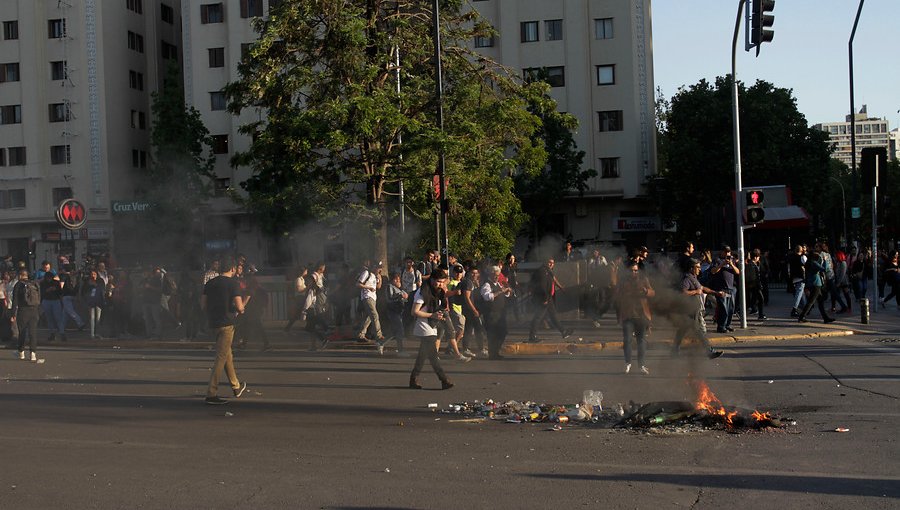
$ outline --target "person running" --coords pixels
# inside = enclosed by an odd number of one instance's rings
[[[896,250],[892,250],[888,255],[884,270],[882,276],[886,285],[890,287],[890,291],[887,296],[882,297],[880,301],[882,308],[886,308],[886,303],[889,303],[894,298],[899,308],[900,306],[900,293],[897,291],[900,290],[900,253]]]
[[[557,291],[563,288],[553,273],[553,269],[556,261],[551,257],[533,275],[532,290],[536,308],[530,327],[527,343],[537,343],[541,341],[536,334],[537,328],[546,318],[551,326],[559,331],[564,340],[573,334],[571,329],[563,329],[558,320],[555,303]]]
[[[807,316],[814,306],[818,305],[819,310],[825,324],[836,321],[833,317],[828,316],[825,307],[825,297],[823,293],[825,282],[825,262],[818,251],[814,251],[807,259],[805,267],[806,280],[805,285],[809,292],[809,296],[806,305],[799,314],[798,321],[802,323],[808,322]]]
[[[416,321],[412,334],[420,340],[420,344],[417,357],[412,371],[410,375],[409,385],[410,389],[423,389],[417,380],[427,358],[441,382],[441,389],[446,390],[454,386],[449,380],[444,372],[438,357],[438,323],[444,320],[444,312],[440,304],[446,289],[446,285],[449,278],[445,270],[437,268],[430,273],[426,283],[416,292],[413,302],[412,314]]]
[[[244,313],[244,304],[238,282],[233,278],[235,271],[235,263],[233,259],[227,258],[221,262],[220,267],[223,271],[205,285],[201,299],[201,307],[206,313],[209,326],[216,336],[216,356],[209,381],[205,403],[212,405],[226,404],[228,401],[218,396],[219,374],[224,370],[231,386],[235,398],[241,397],[247,389],[247,383],[239,380],[234,367],[232,348],[234,333],[235,317]]]

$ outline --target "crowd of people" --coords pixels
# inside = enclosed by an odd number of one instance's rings
[[[625,372],[650,373],[645,361],[646,340],[654,315],[663,317],[676,328],[672,356],[678,356],[684,339],[692,336],[711,359],[722,355],[707,340],[707,317],[711,315],[718,334],[734,331],[732,321],[742,307],[736,306],[741,265],[728,245],[715,254],[709,250],[696,251],[689,241],[675,258],[661,254],[651,257],[647,247],[626,251],[594,247],[582,252],[569,243],[557,256],[543,258],[538,268],[521,273],[514,253],[501,260],[462,260],[451,253],[443,264],[438,253],[430,250],[418,261],[408,256],[396,265],[366,259],[357,269],[344,265],[332,272],[321,262],[302,267],[288,277],[289,317],[285,331],[302,321],[313,350],[324,348],[337,330],[350,331],[359,343],[373,344],[380,355],[392,344],[400,356],[408,355],[407,345],[412,342],[417,352],[409,383],[410,388],[421,388],[418,379],[426,361],[431,364],[444,390],[453,386],[441,366],[442,353],[463,363],[479,357],[500,360],[510,321],[528,326],[527,343],[539,343],[548,331],[566,340],[574,332],[559,321],[557,297],[565,291],[597,328],[605,315],[613,313],[622,330]],[[235,374],[231,348],[258,342],[263,351],[271,347],[263,320],[270,292],[259,282],[256,267],[240,256],[211,261],[205,273],[182,271],[177,278],[158,265],[135,270],[107,269],[107,261],[88,259],[79,267],[60,256],[55,268],[48,260],[31,273],[23,262],[13,265],[9,257],[2,261],[0,340],[14,343],[18,359],[39,361],[36,329],[41,319],[49,331],[47,341],[66,340],[67,326],[89,331],[91,338],[143,335],[148,338],[162,338],[164,330],[177,331],[183,341],[193,341],[205,329],[216,339],[217,357],[207,396],[208,404],[225,403],[217,394],[219,371],[224,370],[237,397],[247,389]],[[771,282],[782,273],[794,297],[791,316],[806,323],[815,306],[825,324],[834,321],[836,314],[852,312],[854,302],[865,297],[874,268],[870,250],[832,251],[824,241],[808,246],[798,244],[775,271],[767,253],[753,248],[744,261],[747,313],[765,322]],[[898,252],[893,250],[881,254],[878,296],[882,306],[899,297]],[[578,263],[583,276],[564,287],[556,273],[557,258],[564,264]]]

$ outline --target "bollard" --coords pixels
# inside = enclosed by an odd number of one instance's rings
[[[861,324],[869,324],[870,313],[869,306],[869,298],[863,298],[860,300],[861,320]]]

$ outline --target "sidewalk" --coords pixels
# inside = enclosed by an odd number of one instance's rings
[[[810,323],[801,323],[789,317],[792,299],[784,290],[776,290],[770,294],[770,304],[765,310],[768,320],[759,322],[754,316],[749,320],[747,329],[740,329],[740,320],[735,316],[732,326],[736,329],[733,333],[717,334],[711,315],[706,318],[711,343],[718,346],[755,341],[770,341],[855,335],[875,335],[900,336],[900,312],[894,304],[870,314],[869,324],[861,324],[859,309],[855,306],[852,314],[835,315],[836,321],[827,325],[823,323],[816,310],[810,314]],[[616,322],[614,312],[610,311],[599,322],[599,329],[588,319],[561,320],[564,328],[573,328],[574,332],[568,339],[563,340],[557,331],[539,330],[537,335],[543,340],[536,344],[526,343],[531,315],[522,316],[519,323],[509,316],[509,333],[503,349],[503,355],[521,355],[571,353],[595,353],[604,349],[623,347],[621,327]],[[192,342],[178,341],[181,330],[169,331],[163,339],[150,339],[138,337],[89,339],[86,332],[68,331],[69,342],[47,342],[49,330],[41,329],[38,336],[39,347],[92,347],[121,349],[214,349],[214,340],[205,335]],[[302,329],[302,324],[298,324],[288,333],[284,333],[282,322],[271,322],[266,329],[273,350],[307,350],[312,344],[312,337]],[[375,344],[357,344],[353,330],[345,328],[331,338],[326,350],[375,351]],[[655,317],[648,341],[654,345],[672,343],[675,329],[662,317]],[[261,350],[262,342],[252,338],[245,352],[255,352]],[[414,340],[407,340],[407,349],[415,348]],[[394,351],[394,342],[387,345],[388,352]],[[236,345],[236,352],[242,352]]]

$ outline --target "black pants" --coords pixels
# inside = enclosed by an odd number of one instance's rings
[[[552,327],[556,329],[562,334],[563,329],[558,321],[554,298],[552,296],[545,304],[541,302],[536,302],[537,308],[532,319],[529,334],[529,339],[536,339],[536,332],[537,328],[543,321],[545,317],[546,317]]]
[[[498,317],[487,317],[488,321],[486,325],[487,338],[488,342],[488,351],[490,357],[495,357],[499,356],[504,342],[508,333],[507,321],[505,315]]]
[[[805,318],[817,303],[818,308],[823,319],[829,318],[828,317],[825,307],[825,297],[822,292],[822,286],[813,286],[810,291],[810,294],[806,305],[800,314],[800,318]]]
[[[36,353],[37,340],[36,331],[38,326],[39,312],[38,307],[26,307],[20,306],[16,318],[17,326],[19,330],[18,345],[18,351],[24,351],[25,342],[27,337],[29,344],[29,348],[32,353]]]
[[[427,359],[438,377],[442,382],[448,382],[446,375],[442,368],[438,355],[436,343],[437,336],[427,336],[425,337],[417,337],[420,341],[418,353],[411,375],[411,380],[417,379],[422,370]]]
[[[748,308],[755,308],[758,315],[760,317],[764,316],[764,309],[765,301],[761,286],[757,285],[758,286],[747,287],[748,302],[747,304]]]
[[[463,350],[471,350],[472,347],[478,347],[472,352],[479,352],[484,349],[484,338],[486,334],[485,327],[482,321],[483,316],[477,317],[469,313],[464,307],[465,331],[463,341]],[[473,345],[473,338],[476,340]]]

